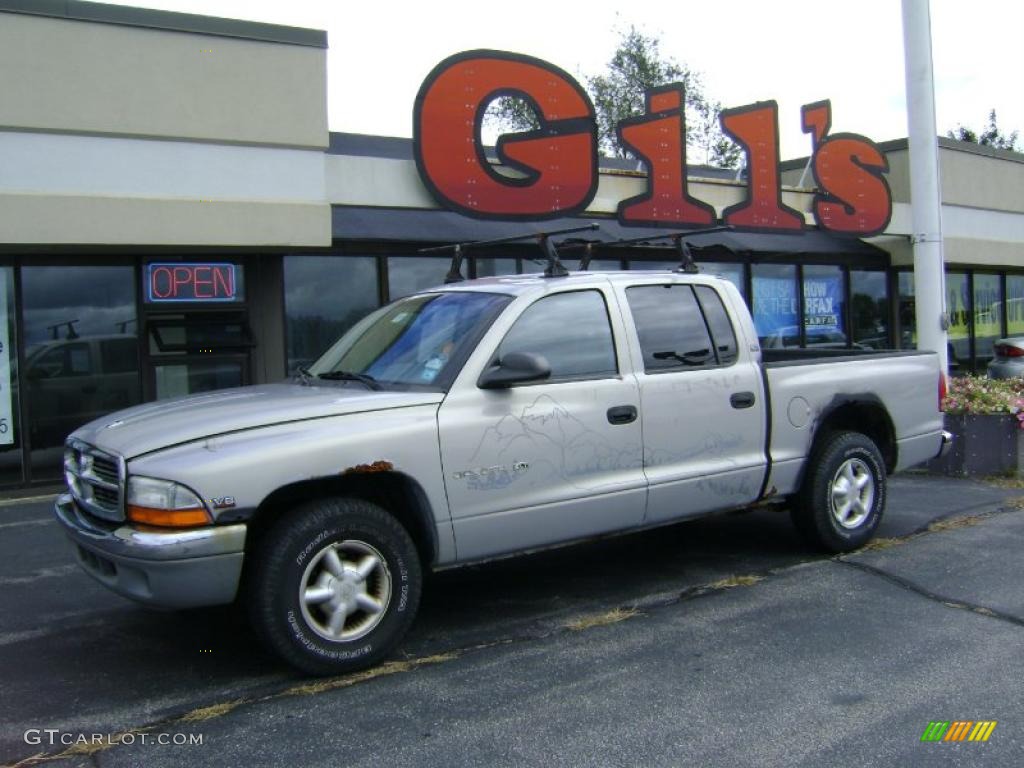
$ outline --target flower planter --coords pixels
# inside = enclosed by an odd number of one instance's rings
[[[1011,473],[1024,476],[1024,433],[1016,416],[1008,415],[945,414],[946,429],[953,433],[954,439],[951,449],[945,457],[930,461],[926,466],[931,473],[960,476],[973,475],[994,475]]]

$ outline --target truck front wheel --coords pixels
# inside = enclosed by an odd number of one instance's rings
[[[269,530],[253,553],[255,560],[249,586],[249,607],[253,625],[267,646],[292,666],[313,675],[339,674],[371,666],[390,653],[408,630],[414,618],[420,598],[422,578],[417,550],[406,530],[382,508],[363,500],[339,498],[314,501],[288,513]]]
[[[858,432],[835,432],[825,437],[811,454],[802,488],[795,498],[792,510],[793,521],[802,536],[813,546],[824,551],[836,553],[854,550],[866,544],[873,536],[881,520],[886,500],[886,474],[880,453],[872,440]]]

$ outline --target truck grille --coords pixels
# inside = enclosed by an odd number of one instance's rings
[[[115,522],[124,520],[122,504],[123,488],[123,461],[118,457],[101,451],[92,446],[77,440],[69,440],[65,446],[64,467],[65,480],[71,494],[84,510],[100,518]]]

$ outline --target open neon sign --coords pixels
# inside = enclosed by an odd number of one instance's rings
[[[151,303],[170,302],[232,302],[241,300],[237,282],[236,265],[227,263],[149,263],[146,269],[146,300]]]

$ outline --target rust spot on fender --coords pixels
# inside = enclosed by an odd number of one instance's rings
[[[374,473],[391,471],[395,468],[391,462],[383,460],[377,460],[370,464],[361,464],[346,468],[342,471],[342,475],[353,474]]]

